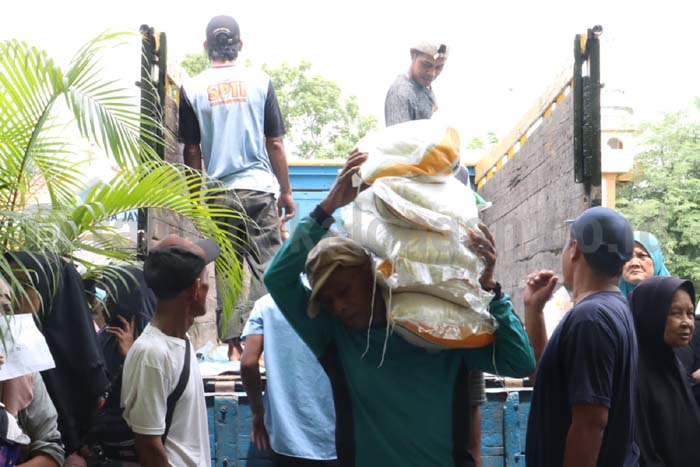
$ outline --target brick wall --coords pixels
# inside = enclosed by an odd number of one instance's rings
[[[561,266],[560,255],[569,231],[562,221],[575,217],[588,207],[588,198],[585,186],[574,182],[573,127],[573,94],[569,95],[531,135],[517,154],[481,188],[480,194],[493,203],[492,207],[483,212],[482,218],[494,234],[498,253],[496,276],[504,291],[512,297],[515,309],[522,315],[522,294],[527,274],[542,269],[552,269],[561,277]]]
[[[149,213],[149,221],[147,235],[149,245],[168,234],[173,233],[192,239],[200,238],[196,229],[191,222],[170,211],[151,209]],[[213,264],[208,266],[210,288],[207,303],[207,313],[196,320],[189,332],[195,349],[210,341],[216,345],[217,334],[215,313],[216,307],[216,293],[214,269]],[[171,97],[167,95],[164,119],[167,127],[171,134],[166,137],[165,159],[169,162],[183,163],[182,146],[176,142],[178,114],[177,104]]]

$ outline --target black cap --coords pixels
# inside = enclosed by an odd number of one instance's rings
[[[604,207],[594,207],[585,211],[577,218],[566,222],[572,225],[571,230],[588,264],[596,270],[613,274],[619,274],[623,265],[631,258],[634,247],[634,239],[632,227],[628,219],[618,212],[612,209]]]
[[[213,46],[216,45],[226,45],[235,46],[240,40],[240,31],[238,23],[232,17],[224,15],[212,17],[206,28],[206,38],[208,43]]]
[[[211,239],[205,239],[193,242],[173,234],[165,237],[150,249],[143,266],[145,283],[151,288],[158,298],[171,298],[192,285],[202,272],[206,265],[215,260],[220,254],[220,246]]]

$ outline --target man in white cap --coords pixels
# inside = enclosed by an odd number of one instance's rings
[[[385,122],[386,126],[413,120],[430,119],[437,108],[437,103],[432,88],[432,82],[439,76],[443,69],[449,52],[448,46],[442,43],[422,41],[410,49],[411,57],[411,64],[407,73],[398,76],[387,92],[385,103]]]

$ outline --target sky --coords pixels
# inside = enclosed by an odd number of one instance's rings
[[[185,4],[158,0],[106,2],[75,0],[34,2],[6,2],[0,21],[0,39],[18,38],[45,50],[60,63],[66,63],[79,46],[103,30],[136,30],[145,23],[167,34],[169,62],[178,63],[186,54],[201,52],[206,22],[216,14],[230,14],[239,21],[243,46],[240,59],[273,65],[305,59],[312,63],[313,71],[337,82],[345,94],[357,96],[362,113],[374,115],[382,126],[385,92],[398,74],[408,70],[411,44],[428,37],[451,46],[446,68],[434,84],[441,117],[456,127],[464,140],[492,131],[502,138],[563,69],[573,62],[573,36],[597,24],[601,25],[602,80],[607,90],[623,90],[625,103],[634,108],[636,118],[643,122],[657,117],[659,112],[678,110],[692,106],[694,96],[700,96],[700,65],[696,44],[700,2],[669,0],[661,2],[597,0],[577,2],[543,0],[519,1],[462,2],[443,0],[272,1],[199,0]],[[138,48],[109,50],[106,69],[133,85],[139,66]]]

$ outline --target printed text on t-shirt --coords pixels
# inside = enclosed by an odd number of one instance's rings
[[[233,82],[224,82],[217,84],[208,86],[207,90],[208,94],[208,99],[212,107],[214,106],[238,102],[247,102],[247,96],[246,83],[243,81],[235,81]]]

